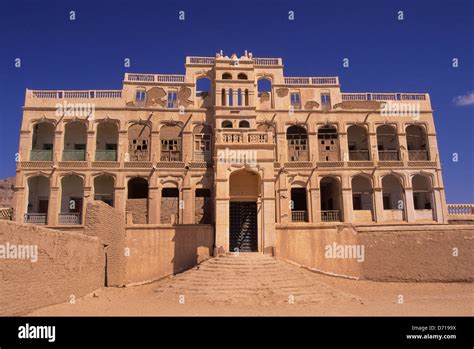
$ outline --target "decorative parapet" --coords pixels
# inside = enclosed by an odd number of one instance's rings
[[[124,82],[157,83],[185,83],[185,75],[167,74],[138,74],[126,73],[125,75]]]
[[[447,205],[448,215],[448,220],[461,221],[474,221],[474,204],[449,204]]]
[[[339,78],[337,77],[284,77],[284,83],[287,85],[313,85],[320,86],[335,85],[339,85]]]
[[[342,93],[342,101],[429,101],[429,94],[403,93],[377,93],[367,92],[365,93]]]
[[[27,90],[26,97],[36,99],[114,99],[118,99],[122,98],[122,90]]]

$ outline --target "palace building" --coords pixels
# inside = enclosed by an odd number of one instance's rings
[[[141,74],[126,73],[121,90],[51,91],[27,90],[23,111],[16,179],[14,208],[16,221],[43,225],[62,230],[81,230],[86,204],[93,200],[102,200],[124,214],[127,227],[140,226],[142,230],[159,226],[209,225],[214,231],[216,251],[255,251],[271,253],[275,245],[275,226],[295,227],[335,225],[351,223],[355,226],[447,224],[448,215],[430,97],[425,93],[342,92],[339,77],[286,77],[281,58],[256,58],[246,51],[241,57],[220,52],[213,57],[186,57],[185,75]]]

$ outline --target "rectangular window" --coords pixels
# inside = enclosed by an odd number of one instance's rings
[[[175,90],[171,90],[173,91],[168,91],[168,97],[167,108],[171,109],[172,108],[177,108],[177,91]]]
[[[321,93],[321,103],[323,108],[330,108],[331,104],[330,95],[329,93]]]
[[[290,98],[291,106],[296,109],[300,109],[301,108],[300,93],[298,92],[293,92],[290,94]]]
[[[136,90],[135,98],[135,102],[136,106],[141,107],[142,107],[145,105],[146,91],[143,89],[138,89],[140,90]]]

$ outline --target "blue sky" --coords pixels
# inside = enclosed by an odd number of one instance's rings
[[[473,24],[473,0],[428,1],[415,0],[353,1],[276,0],[204,1],[39,1],[3,0],[0,5],[0,178],[15,175],[14,159],[17,148],[25,89],[120,89],[124,72],[159,73],[184,73],[185,55],[212,56],[221,49],[227,54],[249,50],[257,57],[283,57],[286,76],[340,76],[343,91],[382,92],[429,92],[432,100],[448,203],[474,203],[474,143],[473,98],[462,99],[469,105],[458,106],[452,99],[474,92],[473,73],[474,22]],[[22,58],[22,68],[14,68],[14,58]],[[342,58],[350,58],[350,68],[342,68]],[[123,68],[124,58],[131,58],[131,68]],[[459,58],[459,68],[452,68],[452,58]],[[69,21],[70,10],[76,11],[76,21]],[[185,21],[178,21],[179,10],[185,11]],[[401,10],[405,19],[398,22],[396,13]],[[459,153],[459,162],[452,162],[452,153]],[[288,11],[294,11],[295,20],[288,20]]]

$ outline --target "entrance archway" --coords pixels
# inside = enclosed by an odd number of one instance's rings
[[[247,170],[240,170],[231,174],[229,181],[229,192],[230,196],[229,211],[229,251],[251,252],[258,251],[258,229],[257,206],[257,201],[260,194],[260,179],[258,174]]]

